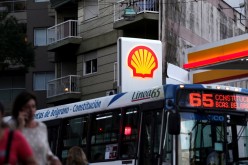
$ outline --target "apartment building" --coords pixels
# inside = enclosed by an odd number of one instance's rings
[[[53,59],[53,53],[47,52],[47,28],[54,25],[54,18],[52,17],[55,13],[50,10],[48,12],[49,6],[49,0],[30,0],[26,2],[27,4],[27,37],[28,41],[32,43],[35,48],[35,67],[29,69],[29,72],[25,76],[25,88],[30,91],[33,91],[37,97],[38,103],[38,109],[47,107],[46,98],[47,82],[50,80],[55,78],[54,64],[52,63]]]
[[[47,50],[46,29],[54,24],[54,19],[48,15],[48,0],[35,0],[31,1],[23,0],[10,0],[6,1],[0,1],[0,12],[7,12],[11,15],[17,18],[18,22],[25,23],[26,25],[27,41],[32,43],[35,48],[35,68],[29,68],[28,72],[21,67],[15,66],[10,66],[4,70],[0,70],[0,99],[6,107],[6,111],[7,115],[10,114],[13,102],[17,94],[24,90],[32,91],[37,95],[38,101],[38,109],[42,108],[47,107],[46,98],[46,89],[47,81],[55,78],[54,69],[54,64],[49,61],[48,54]]]
[[[164,1],[152,0],[128,1],[127,0],[115,1],[104,0],[100,1],[96,0],[82,0],[78,1],[68,0],[50,0],[51,8],[55,9],[55,26],[49,27],[47,30],[48,51],[55,53],[54,61],[55,67],[55,80],[48,82],[47,101],[48,104],[58,105],[76,101],[94,98],[111,94],[118,92],[116,74],[118,71],[116,67],[117,57],[117,41],[118,37],[131,37],[149,39],[160,39],[164,47],[163,60],[164,64],[169,61],[182,67],[185,56],[185,49],[192,46],[214,41],[244,33],[246,29],[245,23],[240,19],[243,15],[238,12],[224,1],[220,0],[191,1],[169,0]],[[130,17],[124,14],[127,8],[133,8],[137,13],[134,19],[133,15]],[[166,64],[163,67],[164,78],[166,75]]]
[[[4,105],[7,111],[6,113],[8,114],[11,108],[13,100],[18,93],[25,89],[25,72],[22,68],[10,65],[5,70],[1,69],[0,74],[0,80],[1,78],[0,85],[0,100]],[[16,2],[14,1],[1,1],[0,4],[0,12],[8,12],[10,16],[11,15],[17,18],[18,22],[26,24],[27,22],[27,15],[26,13],[27,9],[26,0]]]

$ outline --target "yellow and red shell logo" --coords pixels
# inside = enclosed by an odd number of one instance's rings
[[[158,61],[156,56],[154,52],[149,48],[145,46],[137,46],[130,51],[128,58],[128,66],[132,69],[134,78],[135,77],[140,77],[145,78],[147,77],[152,79],[154,71],[158,68]]]

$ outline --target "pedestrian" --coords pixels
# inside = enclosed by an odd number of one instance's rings
[[[85,154],[81,147],[75,146],[71,148],[70,147],[68,154],[66,165],[88,165],[88,162]]]
[[[41,122],[35,120],[34,118],[36,110],[37,100],[35,95],[29,92],[25,91],[19,94],[15,99],[13,106],[12,112],[12,116],[17,129],[21,130],[21,131],[26,138],[30,145],[34,153],[35,158],[37,161],[39,165],[48,165],[46,164],[55,165],[61,165],[60,161],[57,157],[53,155],[49,146],[47,128],[45,124]]]
[[[4,108],[1,102],[0,105],[0,163],[1,165],[5,164],[12,165],[22,164],[29,165],[35,165],[37,164],[33,155],[31,148],[27,142],[25,138],[20,131],[15,131],[8,129],[10,128],[5,127],[5,123],[4,125],[3,123]]]

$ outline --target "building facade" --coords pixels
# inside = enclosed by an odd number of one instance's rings
[[[118,72],[116,67],[117,57],[117,39],[120,37],[131,37],[149,39],[162,40],[164,50],[163,59],[163,76],[166,77],[166,63],[169,62],[182,67],[185,59],[185,50],[186,48],[205,43],[215,41],[245,33],[246,29],[245,22],[241,14],[222,0],[190,1],[186,3],[173,0],[159,1],[153,0],[131,1],[124,1],[115,2],[94,0],[90,1],[84,0],[80,1],[64,0],[51,0],[51,8],[55,9],[55,26],[48,28],[47,34],[48,44],[48,51],[55,53],[54,64],[55,62],[55,79],[48,83],[47,99],[47,103],[54,105],[58,105],[76,101],[94,98],[111,94],[118,92],[116,73]],[[124,12],[127,7],[132,7],[137,13],[135,18],[124,15]]]
[[[37,95],[38,103],[38,109],[42,108],[47,107],[46,98],[46,89],[47,81],[55,78],[54,71],[54,64],[49,61],[47,49],[46,31],[48,27],[52,26],[54,23],[54,18],[50,17],[48,13],[48,8],[49,2],[46,0],[38,0],[30,1],[22,0],[18,1],[12,0],[14,1],[0,1],[0,12],[8,12],[8,14],[17,18],[18,22],[24,23],[26,27],[26,31],[27,41],[32,43],[35,49],[35,66],[27,71],[17,66],[11,66],[5,69],[0,71],[0,76],[1,80],[0,85],[0,100],[4,105],[6,109],[6,115],[10,114],[13,102],[17,94],[24,90],[33,91]]]
[[[27,37],[28,41],[32,43],[35,49],[35,67],[29,69],[29,72],[25,76],[25,88],[29,91],[33,91],[37,97],[38,103],[38,109],[47,107],[46,98],[47,82],[55,77],[54,66],[52,62],[54,57],[52,53],[47,52],[47,38],[46,40],[47,32],[47,28],[54,25],[54,18],[50,16],[52,16],[53,12],[48,12],[49,6],[49,0],[35,0],[33,1],[27,1]]]
[[[161,35],[160,37],[164,44],[165,53],[166,61],[177,65],[182,67],[185,62],[185,52],[186,48],[204,44],[206,43],[213,42],[228,38],[246,33],[247,29],[246,27],[247,21],[245,18],[245,12],[247,3],[240,4],[240,6],[236,6],[233,9],[229,4],[222,0],[209,0],[196,2],[178,3],[172,0],[168,0],[167,3],[163,3],[161,11],[167,14],[162,14],[161,19]],[[244,12],[242,14],[235,9],[242,8]]]
[[[16,95],[20,92],[25,89],[25,71],[21,68],[9,65],[8,68],[2,69],[0,71],[0,80],[1,78],[0,85],[0,101],[4,104],[6,111],[8,115],[12,106],[12,103]],[[13,2],[15,1],[1,1],[0,4],[0,12],[7,12],[12,16],[16,17],[19,23],[23,23],[25,25],[27,22],[27,15],[26,10],[27,12],[27,7],[26,0],[22,0],[24,1]]]

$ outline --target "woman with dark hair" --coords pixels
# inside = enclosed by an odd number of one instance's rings
[[[12,112],[12,116],[15,122],[17,128],[21,130],[24,136],[25,136],[31,147],[33,149],[34,155],[39,165],[45,165],[49,163],[52,164],[59,165],[61,164],[57,157],[53,155],[50,149],[48,141],[47,127],[44,123],[36,121],[34,118],[36,110],[37,100],[35,95],[29,92],[24,91],[17,96],[14,102]]]
[[[2,104],[0,102],[0,164],[5,164],[14,165],[19,164],[32,165],[36,165],[36,161],[35,160],[31,149],[25,138],[23,136],[19,131],[12,131],[5,127],[3,127],[3,122],[4,108]]]
[[[77,146],[73,146],[75,147],[70,148],[68,154],[66,165],[88,165],[88,162],[85,154],[83,150],[81,150],[83,149]]]

